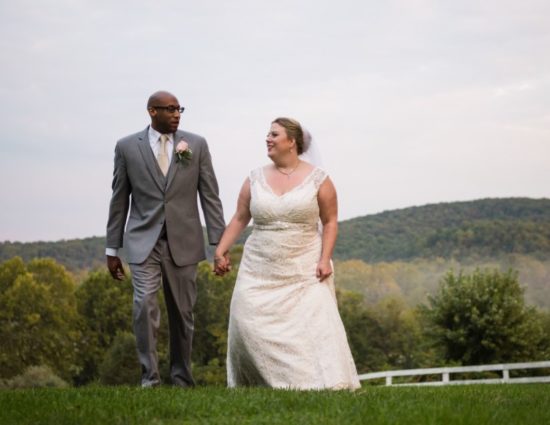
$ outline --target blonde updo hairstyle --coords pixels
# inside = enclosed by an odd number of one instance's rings
[[[308,149],[311,141],[311,136],[307,130],[303,129],[299,122],[291,118],[284,117],[280,117],[275,119],[271,124],[275,123],[281,126],[285,129],[287,137],[295,141],[298,155],[305,153]]]

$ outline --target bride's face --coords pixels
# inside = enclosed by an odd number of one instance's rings
[[[283,154],[287,154],[294,145],[294,141],[288,138],[285,128],[280,125],[276,123],[273,123],[267,136],[266,141],[268,156],[271,158],[279,156]]]

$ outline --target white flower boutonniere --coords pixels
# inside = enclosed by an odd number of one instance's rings
[[[192,151],[189,147],[188,143],[185,140],[181,139],[177,145],[176,144],[175,152],[177,156],[176,162],[179,162],[185,160],[190,160],[192,157]]]

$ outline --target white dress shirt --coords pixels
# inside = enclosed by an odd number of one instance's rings
[[[148,134],[149,142],[155,158],[157,159],[160,148],[160,137],[162,133],[158,132],[151,126],[149,126]],[[172,134],[167,134],[168,138],[169,138],[167,142],[166,147],[168,157],[168,161],[170,165],[172,159],[174,148],[174,134],[170,133]],[[106,248],[106,255],[111,256],[117,256],[118,250],[117,248]]]

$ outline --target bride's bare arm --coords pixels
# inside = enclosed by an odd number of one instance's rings
[[[320,212],[320,218],[323,225],[322,242],[322,249],[321,256],[317,268],[317,277],[322,281],[332,274],[333,270],[330,262],[332,257],[336,241],[338,229],[338,217],[337,195],[336,190],[331,180],[327,177],[320,187],[318,194],[318,201]]]
[[[220,268],[225,271],[227,271],[228,263],[226,256],[231,247],[251,220],[250,207],[250,201],[251,197],[250,188],[250,182],[248,177],[243,184],[239,194],[236,211],[234,215],[225,230],[215,252],[215,263],[216,269]]]

